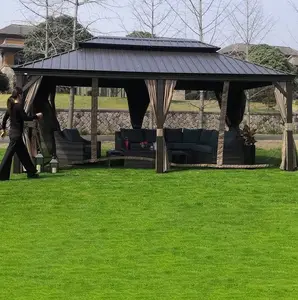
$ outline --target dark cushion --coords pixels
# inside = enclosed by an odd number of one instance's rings
[[[74,142],[82,142],[82,139],[78,130],[76,129],[64,129],[63,132],[66,138],[71,141]]]
[[[152,143],[156,142],[156,130],[152,129],[145,129],[144,132],[144,140],[148,142],[148,143]]]
[[[193,151],[207,153],[211,153],[213,152],[213,148],[211,146],[205,145],[193,145],[192,148]]]
[[[218,143],[218,131],[214,130],[212,130],[210,139],[208,145],[213,147],[216,148]]]
[[[121,129],[121,136],[123,140],[126,138],[127,138],[130,143],[139,143],[143,141],[144,139],[143,134],[141,129]]]
[[[203,129],[200,135],[200,139],[199,143],[201,144],[205,144],[208,145],[212,135],[212,131],[210,130]]]
[[[200,139],[200,136],[202,129],[183,129],[183,143],[198,143]]]
[[[144,148],[142,148],[140,143],[130,143],[129,146],[130,150],[141,150]]]
[[[171,143],[182,143],[183,141],[183,136],[182,129],[171,129],[167,128],[166,130],[165,128],[165,138],[166,142]]]
[[[237,132],[233,131],[228,131],[226,132],[225,133],[225,138],[224,143],[226,148],[227,147],[237,144],[238,140],[237,142]]]
[[[191,150],[194,145],[196,144],[193,143],[169,143],[168,145],[167,143],[167,148],[171,150]]]

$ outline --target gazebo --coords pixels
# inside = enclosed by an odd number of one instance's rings
[[[55,96],[56,86],[79,86],[92,87],[91,106],[91,158],[94,162],[97,157],[97,129],[98,93],[99,87],[113,87],[124,88],[127,95],[132,127],[141,129],[144,115],[150,103],[153,109],[157,126],[156,131],[156,171],[161,174],[169,169],[164,132],[164,124],[171,102],[174,90],[203,90],[214,91],[220,106],[220,120],[218,137],[217,160],[216,167],[224,167],[223,160],[224,150],[224,134],[226,125],[230,128],[238,128],[243,118],[246,100],[245,90],[272,85],[275,85],[275,94],[284,124],[283,152],[281,169],[289,171],[297,170],[296,148],[293,137],[292,112],[292,97],[294,75],[288,74],[217,53],[220,48],[193,40],[158,38],[150,39],[119,37],[98,37],[91,40],[80,43],[78,49],[23,65],[14,67],[17,78],[17,82],[27,93],[25,104],[25,109],[29,112],[40,110],[51,110],[51,124],[46,124],[48,140],[54,140],[50,133],[58,126],[55,116]],[[29,137],[26,144],[32,151],[32,141]]]

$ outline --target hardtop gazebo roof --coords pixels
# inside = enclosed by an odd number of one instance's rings
[[[155,113],[157,146],[156,151],[156,169],[160,174],[168,169],[164,133],[164,124],[171,101],[174,89],[181,90],[207,90],[214,91],[221,109],[218,133],[217,160],[216,167],[222,168],[223,162],[225,123],[228,118],[230,126],[237,128],[242,120],[246,101],[245,90],[264,86],[275,85],[276,98],[280,108],[284,125],[283,156],[282,168],[286,170],[294,170],[297,166],[295,143],[293,139],[292,118],[292,96],[294,75],[285,73],[231,57],[218,53],[219,48],[211,45],[192,40],[162,38],[150,39],[127,37],[99,37],[80,43],[78,49],[15,67],[17,82],[25,90],[30,88],[27,97],[27,110],[33,102],[40,108],[55,110],[55,98],[56,86],[91,86],[91,161],[97,161],[97,125],[98,103],[98,86],[124,88],[127,95],[132,127],[141,128],[146,111],[150,102]],[[49,126],[45,124],[44,131],[49,130]],[[24,78],[29,80],[24,87]],[[54,111],[52,115],[57,122]],[[68,115],[73,115],[73,110]],[[53,141],[52,136],[49,140]],[[49,98],[51,103],[49,107]]]
[[[257,87],[267,85],[280,81],[290,81],[294,79],[294,75],[288,74],[218,53],[220,48],[193,40],[162,38],[155,38],[111,37],[98,37],[79,44],[79,48],[68,52],[14,67],[15,73],[28,73],[28,75],[57,76],[61,79],[56,83],[67,84],[67,80],[62,80],[61,77],[91,78],[95,76],[99,78],[120,79],[158,79],[156,78],[194,81],[217,82],[229,81],[246,82],[246,88]],[[77,84],[86,85],[86,82],[77,80]],[[178,83],[178,87],[184,88],[184,86]]]

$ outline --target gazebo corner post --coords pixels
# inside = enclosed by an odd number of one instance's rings
[[[98,78],[92,78],[92,89],[91,108],[91,160],[94,161],[97,159],[97,122],[98,104],[98,98],[99,94],[98,83]]]
[[[297,169],[297,156],[296,147],[293,135],[293,115],[292,111],[293,93],[293,81],[287,81],[285,82],[275,83],[275,95],[277,103],[280,109],[281,116],[284,124],[283,142],[282,151],[282,161],[280,169],[287,171],[293,171]]]
[[[165,150],[164,128],[164,98],[165,86],[165,82],[166,81],[158,79],[157,82],[156,96],[157,98],[156,123],[157,127],[156,134],[156,172],[159,173],[164,173],[166,161],[164,160],[166,159],[165,154],[166,148]]]
[[[294,148],[293,127],[293,112],[292,108],[293,96],[293,83],[287,80],[286,84],[287,100],[286,99],[287,105],[287,123],[286,127],[287,141],[288,139],[287,146],[287,150],[286,148],[288,158],[287,163],[288,161],[288,171],[293,171],[297,168],[294,164]]]
[[[223,164],[224,150],[224,144],[225,126],[225,122],[227,110],[229,92],[230,86],[230,82],[226,81],[225,81],[223,85],[223,90],[221,102],[220,118],[219,123],[218,141],[217,152],[217,166],[222,166]]]

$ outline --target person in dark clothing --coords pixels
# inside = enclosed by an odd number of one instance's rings
[[[10,171],[13,157],[15,153],[16,153],[20,161],[25,168],[27,172],[27,178],[39,178],[37,171],[32,162],[30,156],[26,147],[23,141],[22,137],[24,126],[24,121],[31,121],[42,118],[42,114],[39,113],[31,117],[26,114],[23,108],[22,103],[22,88],[16,87],[7,102],[7,110],[4,116],[2,124],[2,129],[0,135],[3,139],[5,135],[6,125],[9,118],[10,120],[10,130],[9,134],[10,142],[5,154],[2,160],[0,167],[0,181],[9,180],[10,176]]]

